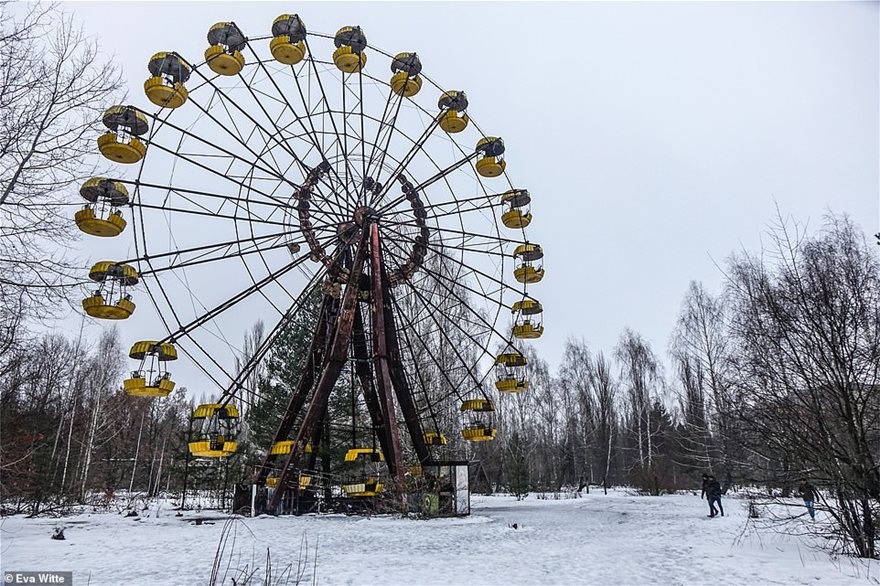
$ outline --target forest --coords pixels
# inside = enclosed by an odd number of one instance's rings
[[[827,504],[840,526],[843,540],[862,556],[875,556],[875,518],[880,506],[880,399],[880,261],[860,230],[843,215],[829,215],[820,231],[809,236],[781,219],[769,232],[771,246],[757,253],[740,252],[727,259],[724,290],[714,293],[694,281],[685,292],[676,326],[665,348],[655,347],[635,329],[625,329],[614,348],[591,348],[587,333],[572,333],[555,373],[536,351],[528,350],[529,392],[497,399],[497,440],[473,448],[451,439],[448,451],[473,460],[472,488],[482,492],[587,491],[625,484],[651,495],[698,488],[702,472],[715,474],[726,488],[757,487],[784,497],[805,479],[825,489]],[[127,396],[120,387],[126,357],[115,329],[107,329],[98,340],[61,334],[27,335],[22,327],[8,328],[0,361],[0,425],[3,431],[1,498],[5,512],[34,512],[71,503],[110,501],[116,493],[148,497],[163,493],[183,498],[183,491],[213,491],[220,506],[229,506],[233,484],[246,483],[280,416],[279,409],[296,383],[320,296],[293,318],[263,363],[249,378],[241,398],[243,415],[239,456],[214,462],[191,459],[187,449],[193,407],[209,398],[182,390],[158,402]],[[330,442],[322,459],[335,462],[351,434],[370,435],[365,411],[349,404],[350,389],[340,383],[330,404],[337,442]],[[264,327],[260,321],[243,335],[245,352],[259,346]],[[437,417],[455,429],[455,405]],[[439,376],[431,392],[448,392]]]

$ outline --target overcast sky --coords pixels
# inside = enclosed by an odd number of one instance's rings
[[[390,52],[417,50],[425,65],[425,73],[444,87],[465,89],[480,125],[505,138],[509,174],[532,194],[534,220],[528,236],[545,247],[547,275],[538,294],[546,309],[546,333],[536,347],[555,367],[567,337],[584,337],[594,349],[611,350],[625,326],[641,331],[663,357],[688,282],[696,279],[718,292],[724,280],[718,266],[734,249],[756,249],[777,204],[782,212],[817,228],[826,209],[847,213],[870,234],[877,232],[880,200],[878,169],[878,3],[404,3],[113,2],[68,4],[108,53],[114,53],[129,84],[130,102],[144,106],[142,90],[148,56],[159,50],[176,50],[185,55],[201,55],[208,26],[219,20],[234,20],[246,34],[265,35],[277,14],[297,10],[311,30],[331,33],[344,24],[360,24],[372,43]]]

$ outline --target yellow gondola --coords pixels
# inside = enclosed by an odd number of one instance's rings
[[[417,94],[422,86],[422,79],[419,74],[421,72],[422,66],[418,57],[415,53],[404,52],[396,55],[392,61],[391,66],[391,70],[393,74],[390,81],[391,88],[395,93],[404,97],[411,97]]]
[[[213,25],[206,34],[209,45],[204,54],[205,59],[210,69],[219,75],[232,76],[239,74],[245,66],[245,60],[240,51],[246,46],[246,37],[233,22],[220,22]]]
[[[531,222],[532,216],[527,206],[530,204],[531,199],[528,190],[520,189],[513,189],[506,192],[501,195],[501,202],[502,206],[505,210],[502,214],[501,218],[504,225],[509,228],[519,229],[527,227]]]
[[[493,423],[493,414],[495,410],[494,403],[487,399],[469,399],[462,402],[460,409],[465,419],[461,432],[462,437],[466,440],[471,441],[491,441],[496,437],[497,433]]]
[[[146,146],[137,138],[146,133],[149,128],[146,116],[132,106],[116,105],[107,109],[102,116],[102,122],[108,130],[97,138],[98,147],[103,156],[112,161],[127,164],[137,163],[145,156]]]
[[[342,489],[348,497],[376,497],[383,491],[384,486],[378,477],[368,477],[363,482],[347,483],[342,485]]]
[[[88,203],[75,213],[75,223],[80,230],[88,234],[101,237],[113,237],[119,235],[125,228],[127,224],[118,207],[125,205],[129,202],[129,193],[122,183],[101,177],[95,177],[86,181],[80,188],[80,194]]]
[[[337,68],[344,73],[350,74],[359,72],[363,68],[367,61],[367,56],[365,50],[367,43],[366,37],[359,26],[346,26],[339,29],[334,37],[334,44],[337,47],[333,54],[333,61]]]
[[[90,279],[98,283],[98,288],[89,296],[82,300],[82,307],[89,316],[101,319],[119,320],[128,318],[135,311],[135,306],[127,292],[128,287],[135,285],[138,281],[139,275],[130,265],[109,261],[101,261],[92,266],[89,275]]]
[[[346,462],[353,462],[359,460],[359,459],[368,457],[371,462],[384,462],[384,457],[380,449],[374,448],[354,448],[348,450],[345,455],[344,460]]]
[[[503,158],[503,154],[505,150],[503,142],[500,138],[494,137],[483,137],[477,144],[476,149],[480,154],[476,164],[476,169],[479,175],[488,178],[496,177],[502,174],[506,167],[506,163]]]
[[[496,438],[497,431],[494,427],[476,426],[462,429],[462,436],[465,440],[472,441],[490,441]]]
[[[524,299],[513,304],[512,309],[512,313],[514,317],[514,324],[512,330],[514,337],[522,339],[534,339],[538,338],[543,334],[544,330],[542,318],[543,313],[543,309],[540,303],[533,299]]]
[[[495,359],[496,379],[495,386],[499,391],[509,393],[522,393],[529,389],[529,381],[522,375],[522,369],[526,366],[527,362],[525,356],[519,352],[515,351],[510,351],[499,354]]]
[[[305,474],[301,474],[299,478],[299,487],[302,491],[312,484],[312,476]],[[266,478],[265,484],[267,487],[274,488],[278,486],[278,477],[270,476]]]
[[[180,56],[172,52],[160,52],[153,55],[148,62],[148,69],[151,75],[144,83],[144,90],[147,97],[152,103],[160,107],[177,108],[185,103],[188,97],[188,92],[184,84],[188,81],[191,73],[191,68]]]
[[[469,122],[469,118],[465,112],[468,106],[468,101],[466,95],[463,91],[449,91],[442,94],[438,101],[438,106],[441,110],[439,117],[439,125],[441,129],[448,133],[453,134],[461,132],[466,128]]]
[[[527,379],[519,377],[515,375],[507,375],[505,374],[498,377],[495,383],[496,389],[502,392],[515,394],[527,391],[529,387],[529,382]]]
[[[442,446],[447,445],[447,439],[445,435],[441,433],[437,432],[425,432],[423,435],[424,443],[429,446]]]
[[[274,19],[271,30],[273,37],[270,43],[270,50],[274,58],[281,63],[288,65],[296,65],[303,59],[306,53],[305,39],[307,32],[304,24],[297,14],[283,14]]]
[[[496,357],[495,364],[513,368],[526,366],[527,362],[526,357],[522,354],[518,352],[506,352],[500,354]]]
[[[194,427],[199,426],[195,433],[200,439],[188,443],[188,447],[192,455],[199,457],[216,458],[229,456],[237,452],[237,444],[235,440],[238,428],[239,410],[233,405],[216,403],[199,405],[192,415]]]
[[[375,497],[384,489],[375,466],[368,470],[369,464],[378,464],[384,461],[384,456],[379,448],[352,448],[347,451],[344,458],[350,469],[352,464],[358,462],[362,463],[361,472],[352,476],[341,486],[344,493],[351,497]]]
[[[540,282],[544,276],[544,269],[542,265],[535,266],[535,263],[543,258],[543,251],[540,245],[527,243],[516,247],[512,256],[521,263],[514,269],[514,276],[518,282],[528,284]]]
[[[296,443],[295,440],[286,440],[273,443],[270,449],[270,455],[286,455],[291,453],[293,445]],[[311,443],[307,443],[303,451],[305,453],[312,453],[312,448]]]
[[[150,341],[138,341],[130,348],[129,357],[140,362],[138,369],[131,372],[131,376],[123,381],[123,390],[128,394],[133,396],[154,397],[163,397],[169,395],[175,387],[175,382],[171,380],[171,375],[167,368],[167,362],[177,360],[177,351],[173,344],[166,342]]]

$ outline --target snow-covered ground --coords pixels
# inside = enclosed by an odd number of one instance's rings
[[[309,554],[301,568],[303,584],[751,584],[880,584],[880,567],[847,558],[834,559],[809,547],[807,538],[783,536],[770,531],[743,531],[747,516],[742,500],[726,498],[726,518],[706,518],[706,502],[691,494],[656,497],[631,496],[619,491],[605,496],[600,492],[569,500],[514,499],[510,497],[473,497],[473,516],[459,519],[414,520],[386,517],[317,516],[245,519],[230,524],[218,583],[229,584],[238,567],[264,574],[267,548],[271,549],[272,583],[295,583],[277,579],[284,568]],[[3,520],[0,547],[2,570],[73,570],[75,584],[147,585],[208,583],[225,522],[197,526],[161,509],[159,514],[137,520],[114,514],[83,515],[57,520],[14,517]],[[65,541],[50,540],[54,528],[65,527]]]

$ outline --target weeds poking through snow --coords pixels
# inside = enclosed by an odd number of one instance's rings
[[[261,570],[256,560],[256,553],[253,552],[250,561],[243,559],[241,551],[236,551],[236,538],[239,530],[245,531],[252,538],[256,537],[245,521],[238,517],[229,517],[224,525],[214,558],[209,582],[209,586],[221,586],[228,583],[238,586],[256,585],[267,586],[295,586],[306,583],[306,579],[310,577],[312,585],[317,583],[317,542],[314,548],[314,559],[312,563],[312,575],[307,577],[306,572],[309,567],[309,557],[310,547],[305,531],[302,536],[297,560],[277,568],[273,564],[270,548],[266,547],[265,564],[261,579],[259,575]]]

